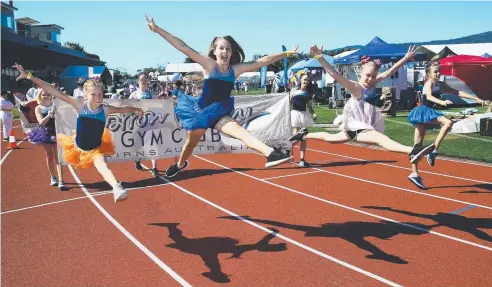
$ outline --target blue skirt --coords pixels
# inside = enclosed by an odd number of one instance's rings
[[[444,115],[440,112],[439,112],[434,109],[424,105],[423,105],[415,107],[408,116],[408,120],[411,124],[415,125],[420,123],[420,124],[432,122],[434,120]]]
[[[231,115],[234,111],[234,98],[230,97],[220,102],[214,102],[207,106],[202,108],[198,103],[199,98],[187,95],[180,95],[178,98],[178,102],[175,108],[175,113],[181,122],[184,129],[186,130],[207,129],[214,126],[219,120],[225,116]]]

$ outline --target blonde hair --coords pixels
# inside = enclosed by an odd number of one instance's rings
[[[103,90],[103,85],[101,81],[96,79],[89,79],[85,81],[83,85],[83,90],[84,94],[85,94],[89,93],[90,89],[92,89],[95,87],[97,87]]]
[[[41,96],[43,92],[46,92],[41,88],[37,90],[36,94],[35,99],[39,106],[40,104],[41,106],[42,101]],[[53,97],[49,94],[48,93],[46,94],[51,96],[51,100],[53,101]]]

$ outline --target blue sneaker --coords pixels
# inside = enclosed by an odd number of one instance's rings
[[[426,190],[426,188],[423,184],[423,181],[421,177],[417,175],[418,176],[413,176],[411,175],[407,177],[411,182],[421,189]]]
[[[430,166],[434,166],[436,157],[437,157],[438,153],[432,152],[427,155],[427,161]]]

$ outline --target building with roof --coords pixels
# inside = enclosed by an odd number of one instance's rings
[[[24,68],[33,71],[36,76],[40,77],[49,82],[57,81],[60,74],[64,71],[67,66],[104,66],[105,62],[101,61],[97,56],[91,55],[62,46],[61,38],[63,27],[55,24],[40,24],[36,20],[26,17],[15,19],[15,13],[18,9],[14,5],[12,0],[7,3],[1,1],[1,51],[2,89],[22,90],[26,87],[19,86],[15,81],[18,72],[12,69],[12,65],[17,62],[22,64]]]

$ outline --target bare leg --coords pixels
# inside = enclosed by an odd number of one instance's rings
[[[342,131],[336,134],[332,134],[325,132],[308,133],[305,138],[308,139],[313,139],[325,141],[334,144],[338,144],[347,142],[352,141],[344,131]]]
[[[419,144],[421,145],[426,132],[426,125],[424,124],[417,124],[415,129],[414,136],[414,144]],[[412,163],[412,171],[414,174],[418,174],[418,163],[414,163],[413,165]]]
[[[412,148],[401,144],[390,139],[389,137],[374,130],[370,130],[358,134],[356,141],[358,142],[370,144],[377,144],[381,146],[389,151],[408,154],[412,151]]]
[[[55,155],[53,151],[52,145],[48,144],[44,144],[42,145],[45,151],[46,155],[46,161],[49,172],[51,176],[54,176],[55,172]]]
[[[222,121],[222,123],[216,127],[222,132],[227,135],[231,136],[242,141],[248,147],[259,152],[265,156],[269,156],[273,149],[252,135],[235,121],[231,119],[230,120]]]
[[[300,158],[303,159],[305,158],[305,152],[307,148],[307,141],[301,141],[300,144]]]
[[[443,116],[442,116],[435,121],[432,121],[435,123],[436,121],[438,122],[442,125],[441,129],[436,139],[435,144],[435,148],[438,149],[442,141],[452,127],[453,123],[452,121],[448,119]]]
[[[158,168],[157,167],[157,163],[156,165],[157,160],[151,160],[153,170],[154,169]]]
[[[95,166],[99,173],[103,176],[104,180],[110,184],[113,188],[117,183],[117,180],[112,172],[108,167],[106,162],[104,156],[98,156],[96,157],[95,157],[93,162]]]
[[[63,181],[63,173],[62,166],[63,165],[59,164],[58,159],[57,144],[52,144],[51,146],[54,156],[54,164],[57,166],[58,178],[59,181]]]
[[[194,149],[198,144],[200,140],[200,139],[206,131],[206,129],[198,129],[196,130],[188,131],[187,139],[180,155],[180,158],[178,162],[178,167],[182,167],[191,155]]]
[[[291,150],[290,154],[293,158],[294,154],[294,148],[296,144],[296,142],[292,142],[291,145]],[[296,127],[292,127],[292,134],[295,135],[298,131]]]

